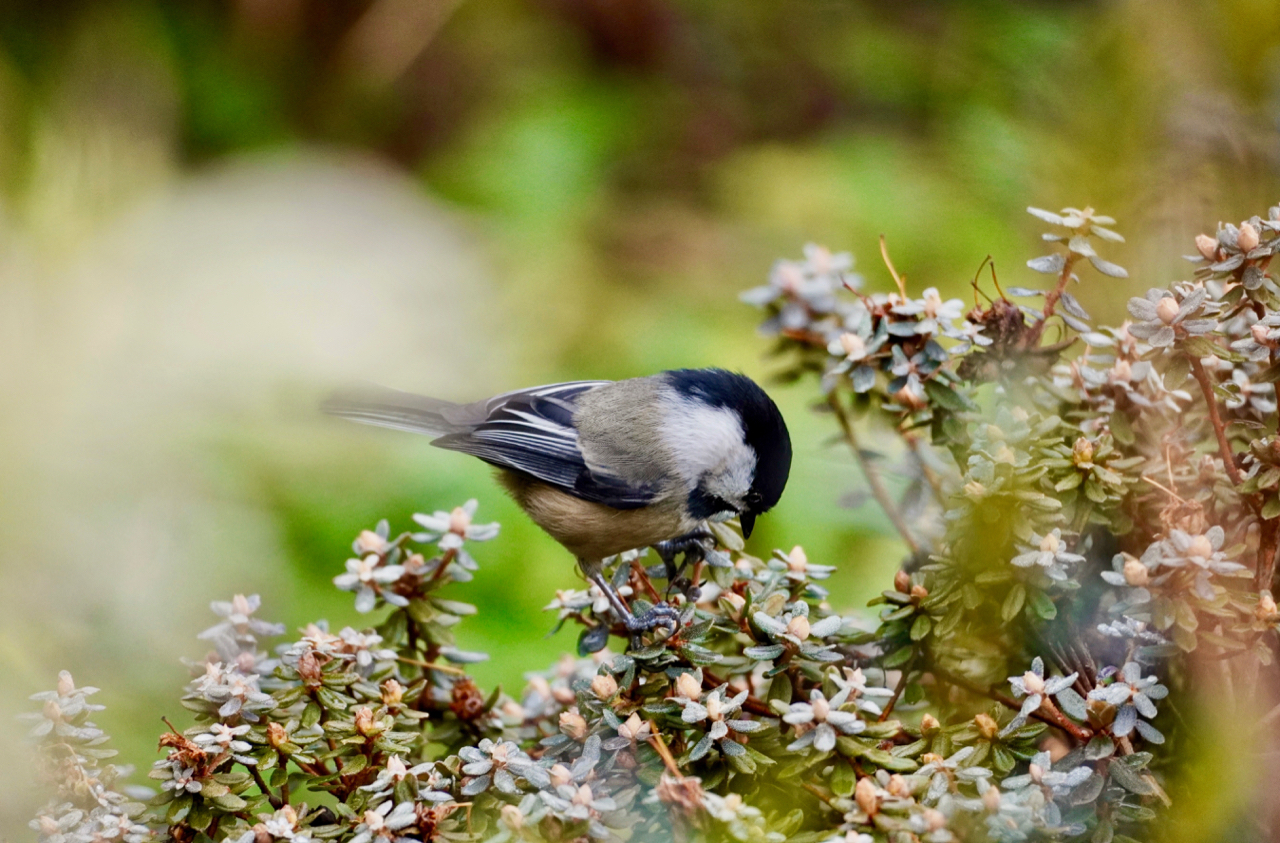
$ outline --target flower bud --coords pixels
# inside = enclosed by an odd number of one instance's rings
[[[549,773],[553,787],[560,787],[572,782],[572,776],[570,770],[561,763],[557,763],[550,769]]]
[[[1072,457],[1075,464],[1079,467],[1091,467],[1095,451],[1094,444],[1088,439],[1084,437],[1079,437],[1074,444]]]
[[[1039,546],[1040,551],[1057,554],[1061,549],[1062,541],[1054,531],[1049,531],[1042,539]]]
[[[387,549],[387,543],[384,537],[373,531],[369,530],[363,530],[356,539],[356,549],[358,554],[362,556],[371,553],[381,554]]]
[[[461,507],[455,507],[450,514],[449,527],[449,532],[459,535],[465,536],[468,529],[472,521],[471,516],[466,510]]]
[[[1123,564],[1122,573],[1127,584],[1134,587],[1144,587],[1149,584],[1150,576],[1147,567],[1138,559],[1129,554],[1125,554],[1125,559]]]
[[[375,729],[373,714],[372,710],[367,706],[362,706],[356,709],[354,720],[354,725],[357,733],[367,737],[372,733],[379,730]]]
[[[598,698],[604,700],[611,698],[618,692],[618,684],[612,675],[606,673],[595,676],[591,683],[591,689],[593,694]]]
[[[862,811],[869,816],[873,816],[878,812],[879,798],[875,786],[870,777],[862,777],[857,782],[854,793],[855,802]]]
[[[587,734],[588,725],[585,719],[575,707],[560,714],[559,719],[559,726],[562,732],[575,740],[580,740]]]
[[[1197,558],[1203,560],[1208,560],[1213,554],[1213,548],[1211,542],[1204,534],[1194,536],[1186,552],[1188,557]]]
[[[909,784],[905,778],[899,774],[895,773],[890,776],[887,788],[889,794],[898,798],[907,799],[911,797],[911,789]]]
[[[638,714],[633,712],[626,721],[620,724],[617,730],[619,735],[632,741],[637,740],[645,724],[641,719]]]
[[[273,721],[267,724],[267,730],[266,734],[268,742],[273,748],[278,749],[284,744],[289,741],[289,735],[287,729],[281,724]]]
[[[398,705],[402,702],[405,689],[399,682],[392,678],[385,681],[381,687],[381,698],[384,705],[390,706],[394,706]]]
[[[820,723],[826,721],[831,709],[830,703],[823,696],[819,696],[811,701],[815,721]]]
[[[1273,346],[1274,342],[1270,337],[1270,327],[1256,322],[1250,328],[1251,337],[1257,344],[1269,347]]]
[[[982,797],[982,801],[985,809],[991,813],[995,813],[999,811],[1001,800],[1001,794],[997,787],[993,785],[986,790]]]
[[[726,603],[731,617],[736,620],[741,617],[741,613],[745,606],[745,598],[735,592],[728,591],[720,594],[719,598],[721,602]]]
[[[1180,306],[1175,298],[1171,296],[1163,296],[1156,305],[1156,313],[1158,318],[1166,325],[1172,324],[1180,310]]]
[[[695,676],[687,672],[682,674],[677,678],[675,688],[677,692],[677,696],[681,696],[692,700],[700,698],[701,694],[701,684]]]
[[[859,358],[865,355],[866,351],[866,345],[864,340],[859,336],[853,333],[845,332],[839,338],[840,346],[846,355],[851,358]]]
[[[991,740],[996,737],[999,731],[998,723],[990,716],[984,713],[980,713],[975,716],[974,721],[976,728],[983,738],[987,740]]]
[[[517,805],[507,803],[502,806],[500,813],[501,820],[512,830],[517,832],[522,829],[524,822],[524,817],[520,809]]]
[[[911,587],[911,577],[905,570],[899,570],[894,577],[894,588],[898,593],[908,594]]]
[[[1218,242],[1216,238],[1205,234],[1199,234],[1195,239],[1196,248],[1205,259],[1212,261],[1216,259],[1218,247]]]
[[[583,784],[577,790],[572,800],[573,804],[581,806],[589,806],[594,797],[593,792],[589,785]]]
[[[307,650],[298,658],[297,671],[304,684],[313,687],[319,686],[322,681],[322,666],[318,656],[313,650]]]
[[[57,694],[61,697],[66,697],[71,695],[75,691],[75,687],[72,675],[67,670],[60,671],[57,686]]]
[[[1260,241],[1259,232],[1251,223],[1246,222],[1241,224],[1237,237],[1237,245],[1240,250],[1245,253],[1249,252],[1258,246]]]
[[[1043,694],[1045,690],[1045,683],[1043,677],[1032,671],[1028,671],[1023,674],[1022,681],[1028,694]]]
[[[1259,597],[1258,603],[1255,609],[1255,615],[1258,619],[1268,623],[1276,621],[1280,616],[1280,610],[1277,609],[1277,605],[1270,591],[1264,590]]]
[[[1043,767],[1035,763],[1031,763],[1029,766],[1028,772],[1033,782],[1037,784],[1041,784],[1045,771]]]
[[[922,735],[929,736],[937,732],[942,726],[933,714],[927,713],[922,717],[920,729]]]
[[[809,636],[811,631],[811,626],[806,616],[801,615],[797,615],[789,621],[787,628],[787,633],[802,641],[806,640]]]
[[[796,545],[787,556],[786,561],[789,570],[793,572],[806,572],[808,562],[806,553],[800,545]]]
[[[917,584],[912,586],[910,593],[910,595],[913,601],[918,603],[928,597],[929,592],[923,585]]]
[[[946,816],[941,812],[933,808],[925,808],[922,814],[929,831],[933,832],[940,831],[946,828],[947,824]]]
[[[56,723],[61,721],[62,717],[62,710],[58,703],[54,700],[47,700],[44,704],[42,710],[43,716],[47,719]]]

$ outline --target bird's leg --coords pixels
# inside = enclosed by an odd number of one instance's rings
[[[692,601],[696,601],[700,591],[681,575],[691,562],[696,563],[705,559],[707,549],[706,542],[714,538],[706,529],[700,528],[689,533],[654,545],[654,549],[662,560],[668,575],[668,592],[674,589],[684,594]],[[675,559],[680,554],[684,555],[683,563],[677,567]]]
[[[603,592],[610,605],[631,634],[631,649],[639,649],[642,645],[641,634],[659,628],[666,628],[669,633],[674,633],[679,627],[680,610],[665,603],[659,603],[646,612],[638,616],[633,614],[601,571],[588,572],[588,579]]]

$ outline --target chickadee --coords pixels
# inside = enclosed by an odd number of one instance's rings
[[[581,381],[528,388],[465,405],[378,387],[365,387],[336,395],[322,406],[328,413],[359,422],[429,435],[434,446],[471,454],[497,467],[499,480],[534,522],[575,556],[586,578],[601,588],[633,636],[663,625],[674,631],[679,612],[664,603],[636,618],[602,575],[603,559],[628,550],[655,545],[671,571],[674,553],[701,548],[706,522],[739,517],[744,535],[750,537],[756,517],[776,505],[788,480],[792,451],[787,427],[774,401],[750,378],[719,369],[684,369],[621,381]]]

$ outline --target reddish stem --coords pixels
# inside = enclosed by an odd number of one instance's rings
[[[1220,452],[1226,472],[1234,485],[1239,486],[1242,479],[1234,460],[1234,456],[1227,438],[1225,427],[1218,410],[1218,405],[1213,390],[1213,383],[1198,358],[1188,356],[1192,372],[1200,387],[1207,404],[1210,420],[1215,432]]]

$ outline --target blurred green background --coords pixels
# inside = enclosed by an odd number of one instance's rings
[[[539,610],[556,589],[578,585],[570,558],[515,511],[479,463],[412,437],[331,422],[313,409],[326,389],[357,377],[462,400],[558,379],[630,377],[669,367],[721,365],[768,377],[756,314],[735,299],[809,239],[854,252],[873,289],[887,285],[875,240],[883,232],[908,283],[961,297],[984,255],[993,255],[1003,283],[1031,285],[1038,227],[1022,208],[1088,204],[1116,217],[1130,242],[1107,255],[1132,271],[1129,285],[1089,277],[1079,295],[1099,319],[1121,319],[1126,296],[1179,277],[1193,236],[1219,219],[1240,220],[1280,200],[1280,19],[1273,0],[1123,2],[618,0],[183,0],[9,1],[0,17],[0,457],[0,567],[0,754],[20,758],[14,715],[65,666],[83,683],[104,686],[102,724],[139,767],[151,763],[160,714],[180,715],[181,656],[199,657],[208,600],[261,591],[268,619],[359,623],[350,598],[329,586],[358,530],[479,497],[481,519],[503,522],[501,538],[475,549],[482,571],[458,596],[482,608],[460,631],[461,646],[499,655],[475,675],[511,689],[574,644],[571,631],[546,639],[553,619]],[[882,588],[903,549],[871,506],[841,507],[861,481],[827,422],[807,412],[816,390],[809,384],[775,388],[798,446],[789,493],[751,541],[757,554],[801,542],[815,561],[839,565],[832,602],[853,609]],[[18,763],[0,772],[0,838],[22,839],[37,793]],[[1222,811],[1199,811],[1191,838],[1213,840]]]

